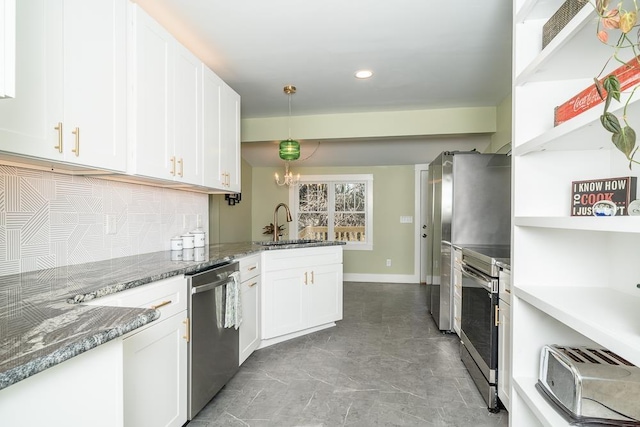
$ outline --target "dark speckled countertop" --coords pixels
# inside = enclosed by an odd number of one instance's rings
[[[332,242],[310,242],[303,244],[264,246],[250,242],[213,245],[206,247],[205,261],[172,261],[170,251],[152,253],[10,275],[0,277],[0,389],[4,388],[106,342],[121,336],[158,318],[160,314],[158,310],[120,307],[91,306],[79,304],[89,300],[173,276],[194,273],[223,262],[265,250],[299,248],[341,244]]]

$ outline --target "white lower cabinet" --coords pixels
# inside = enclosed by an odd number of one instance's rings
[[[261,336],[260,299],[261,283],[260,254],[239,259],[239,263],[241,286],[242,322],[239,328],[239,366],[257,349],[260,344]]]
[[[155,322],[149,327],[124,339],[123,347],[124,361],[124,425],[134,427],[182,426],[186,422],[187,416],[186,396],[187,392],[187,343],[184,337],[186,332],[186,310],[167,319]]]
[[[122,340],[112,340],[10,386],[0,390],[0,426],[21,427],[46,426],[55,427],[123,427],[122,404]]]
[[[187,353],[188,349],[187,282],[184,276],[176,276],[170,278],[154,282],[90,301],[91,305],[149,308],[157,308],[161,313],[160,318],[143,327],[136,329],[123,338],[123,369],[124,427],[157,427],[182,426],[187,420]]]
[[[262,340],[267,340],[307,330],[311,333],[315,328],[325,325],[329,325],[342,318],[343,284],[342,246],[332,246],[328,247],[267,251],[263,253],[263,263],[264,267],[262,295],[263,308],[262,319]]]

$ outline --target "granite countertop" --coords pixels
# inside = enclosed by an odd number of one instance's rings
[[[345,244],[341,242],[329,242],[307,241],[303,244],[283,241],[276,245],[264,246],[255,242],[251,242],[210,245],[206,248],[204,261],[172,261],[170,251],[130,256],[108,260],[60,267],[4,276],[0,276],[0,390],[88,350],[156,320],[160,315],[159,310],[80,304],[92,299],[178,275],[194,273],[223,262],[265,250],[286,249]]]

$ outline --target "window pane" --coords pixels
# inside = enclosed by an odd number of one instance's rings
[[[365,183],[339,183],[335,185],[335,212],[363,212],[365,208]]]
[[[357,241],[364,242],[366,241],[365,228],[365,213],[336,213],[335,215],[334,230],[335,240],[344,241]]]
[[[328,184],[299,184],[299,205],[298,207],[300,212],[325,212],[329,209],[327,208],[328,192]]]
[[[298,238],[303,239],[307,239],[328,240],[327,229],[328,231],[328,214],[324,213],[302,213],[298,215]]]

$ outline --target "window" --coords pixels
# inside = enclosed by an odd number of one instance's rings
[[[290,188],[290,204],[293,208],[294,219],[291,229],[297,232],[295,239],[312,239],[347,242],[346,249],[353,249],[372,250],[372,238],[373,174],[365,175],[332,175],[302,176],[297,185]]]

